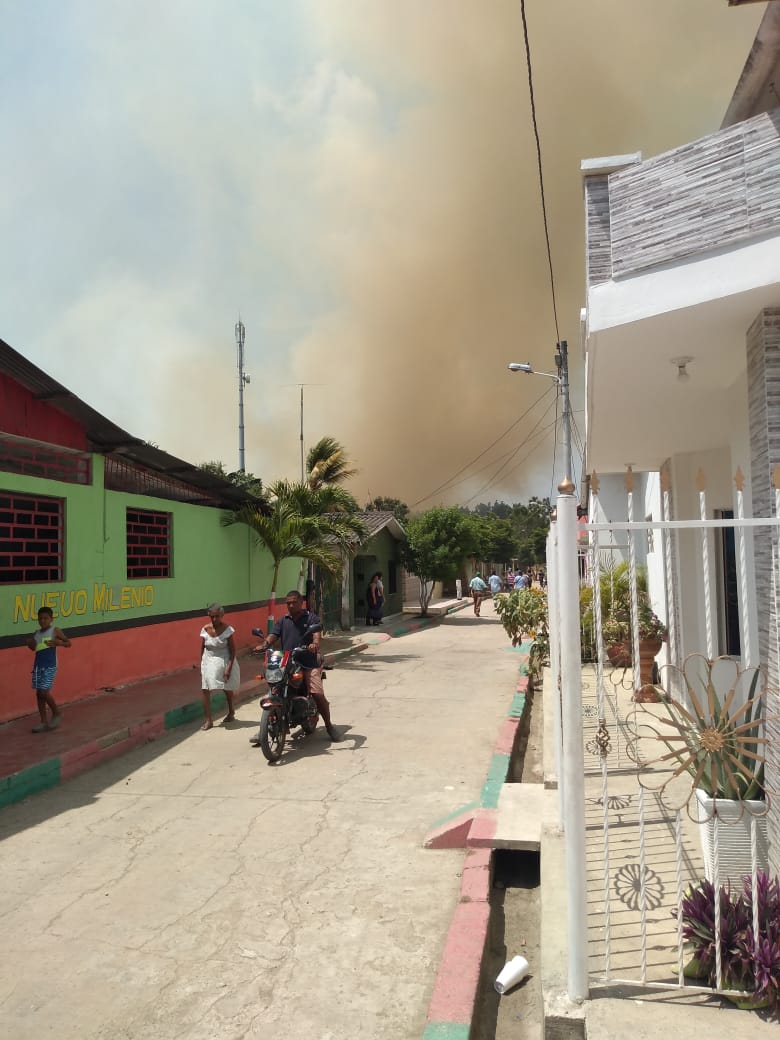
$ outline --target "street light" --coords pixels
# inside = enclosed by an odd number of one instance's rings
[[[508,363],[508,369],[513,372],[521,372],[525,374],[544,376],[553,380],[560,388],[563,401],[562,424],[564,459],[566,470],[564,477],[573,483],[573,470],[571,450],[571,429],[568,370],[567,343],[564,339],[558,343],[558,350],[555,356],[556,365],[558,373],[541,372],[534,369],[530,363]]]

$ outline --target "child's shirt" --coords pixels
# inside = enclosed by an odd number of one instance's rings
[[[57,661],[56,646],[50,641],[54,638],[55,630],[55,626],[51,625],[45,630],[39,630],[34,633],[35,649],[35,666],[43,668],[46,667],[56,667]]]

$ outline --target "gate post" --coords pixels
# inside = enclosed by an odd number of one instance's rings
[[[558,586],[558,555],[557,521],[554,514],[547,537],[546,563],[547,567],[548,625],[550,644],[550,691],[544,707],[545,714],[549,709],[553,714],[553,724],[555,752],[555,777],[558,794],[558,810],[559,820],[563,822],[563,802],[564,780],[562,770],[561,684],[560,677],[560,620]]]
[[[560,651],[562,698],[563,778],[563,821],[567,866],[567,913],[569,954],[568,969],[568,993],[571,1001],[580,1002],[588,997],[586,860],[585,843],[584,756],[583,743],[577,512],[574,486],[567,476],[558,487],[557,516],[558,611],[560,619]]]

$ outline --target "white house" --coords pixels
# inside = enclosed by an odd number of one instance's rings
[[[775,467],[780,466],[780,106],[780,3],[769,4],[722,127],[705,137],[646,160],[638,154],[582,161],[586,228],[587,297],[582,328],[586,381],[586,471],[612,490],[609,505],[595,498],[594,520],[617,519],[612,474],[635,473],[634,520],[774,518],[777,514]],[[766,526],[677,531],[665,563],[656,557],[654,593],[676,633],[672,651],[680,660],[689,653],[728,654],[768,668],[768,713],[779,713],[777,529]],[[778,791],[769,824],[773,872],[780,871],[780,724],[771,724],[767,787]],[[658,553],[649,531],[648,554]]]

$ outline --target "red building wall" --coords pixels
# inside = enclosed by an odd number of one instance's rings
[[[130,628],[73,638],[71,647],[58,649],[58,669],[52,693],[58,704],[63,705],[101,693],[108,686],[117,687],[188,667],[193,667],[192,680],[194,694],[200,689],[200,631],[206,620],[206,616]],[[36,697],[31,685],[33,653],[25,646],[6,649],[2,653],[2,698],[0,702],[0,723],[37,712]],[[266,610],[260,607],[228,614],[226,621],[236,629],[236,648],[256,645],[258,640],[251,635],[251,627],[263,626]],[[277,617],[285,613],[277,607]],[[63,630],[68,634],[67,626],[63,624]]]
[[[29,438],[83,451],[89,450],[84,429],[74,420],[60,412],[50,404],[36,399],[32,393],[8,376],[0,372],[0,413],[3,431],[11,435]]]

